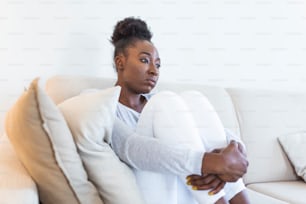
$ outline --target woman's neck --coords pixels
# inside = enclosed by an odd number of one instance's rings
[[[121,90],[119,98],[119,102],[124,105],[140,113],[142,110],[147,101],[146,102],[146,98],[140,94],[137,94],[133,93],[127,89],[123,87],[121,87]]]

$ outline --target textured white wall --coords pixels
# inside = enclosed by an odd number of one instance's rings
[[[195,0],[188,1],[178,0],[127,0],[123,1],[115,0],[15,0],[0,0],[0,109],[1,113],[0,122],[3,122],[3,115],[20,94],[23,89],[36,76],[48,77],[55,74],[82,74],[115,77],[112,65],[112,49],[109,39],[116,22],[127,16],[137,16],[147,21],[154,34],[153,40],[159,50],[162,61],[161,80],[189,82],[235,87],[255,87],[264,88],[306,90],[306,1],[300,0]]]

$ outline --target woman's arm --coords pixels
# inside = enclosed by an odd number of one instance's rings
[[[176,147],[165,144],[154,138],[146,137],[138,135],[126,125],[120,119],[116,118],[113,130],[112,139],[112,147],[120,159],[134,168],[144,170],[170,173],[178,175],[188,175],[195,174],[200,175],[208,173],[209,174],[221,174],[227,177],[226,181],[233,181],[239,179],[246,171],[248,164],[245,155],[240,152],[238,144],[232,142],[219,153],[209,152],[201,152],[179,147]]]
[[[194,151],[190,149],[186,149],[178,147],[175,147],[165,144],[154,138],[146,137],[137,135],[134,131],[123,122],[120,119],[116,118],[113,130],[112,139],[112,147],[121,160],[128,164],[134,168],[138,169],[151,171],[171,173],[179,175],[201,174],[202,165],[202,161],[204,153],[199,151]]]

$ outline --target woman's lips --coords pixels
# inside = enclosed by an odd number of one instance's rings
[[[154,79],[147,79],[148,82],[153,86],[156,84],[156,80]]]

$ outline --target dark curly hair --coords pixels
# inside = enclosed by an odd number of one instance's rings
[[[146,40],[151,42],[152,34],[147,25],[146,22],[138,18],[130,17],[128,17],[118,22],[117,23],[114,29],[114,31],[111,38],[111,42],[114,46],[115,47],[114,56],[115,57],[120,53],[125,53],[125,48],[133,44],[136,40]]]

